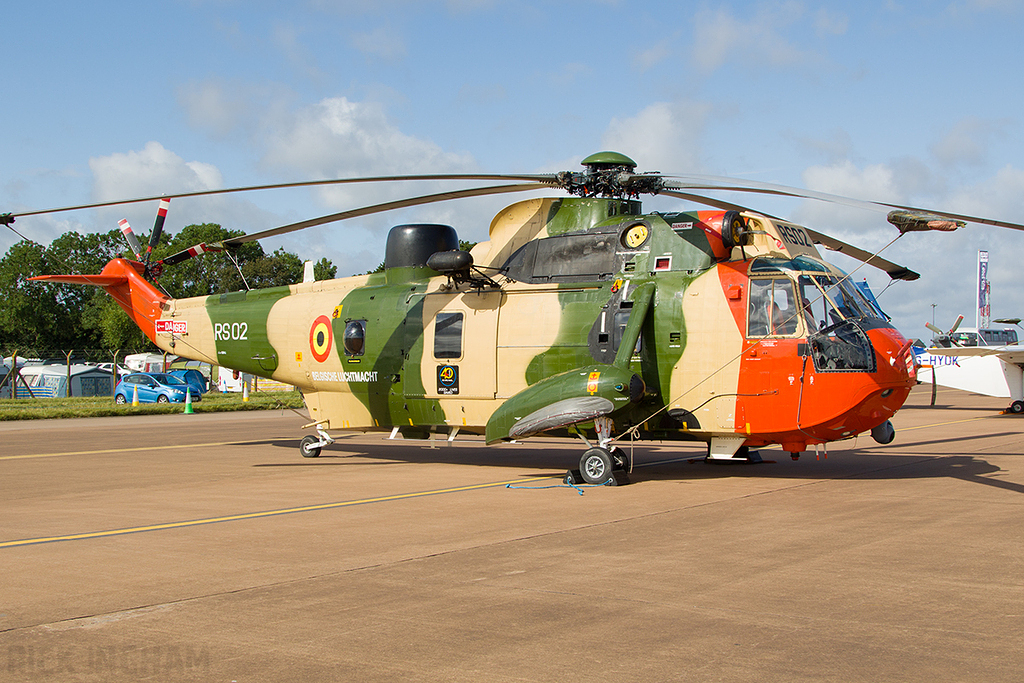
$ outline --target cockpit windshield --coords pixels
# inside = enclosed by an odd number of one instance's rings
[[[751,294],[755,294],[755,289],[768,287],[763,281],[752,279],[756,276],[774,274],[785,274],[796,279],[800,307],[809,333],[834,325],[844,320],[862,318],[887,318],[873,299],[867,296],[841,271],[822,262],[806,256],[798,256],[792,259],[765,257],[753,259],[749,272],[751,276]]]
[[[875,368],[874,350],[865,332],[863,319],[884,317],[884,313],[842,272],[812,258],[801,256],[793,259],[759,258],[751,262],[748,308],[748,337],[807,337],[811,357],[818,372],[873,372]]]

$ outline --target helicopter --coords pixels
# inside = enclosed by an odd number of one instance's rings
[[[169,199],[205,193],[185,193],[130,201],[162,201],[146,253],[125,223],[121,226],[137,258],[114,258],[98,275],[46,275],[32,280],[102,286],[160,350],[290,384],[301,390],[314,432],[300,440],[301,456],[313,458],[335,441],[329,432],[378,431],[413,439],[481,434],[489,444],[543,435],[578,437],[583,448],[576,479],[591,484],[622,482],[630,463],[623,445],[638,439],[706,442],[708,461],[752,461],[758,448],[777,443],[795,459],[811,448],[868,433],[881,444],[896,436],[890,418],[901,408],[917,378],[912,346],[843,271],[823,260],[817,246],[848,254],[901,280],[916,280],[918,273],[807,227],[701,194],[721,190],[816,199],[884,209],[899,231],[954,230],[969,221],[1022,229],[1016,224],[877,202],[868,202],[776,185],[709,177],[637,173],[635,161],[617,152],[600,152],[582,160],[584,171],[521,175],[388,176],[241,188],[249,190],[298,185],[414,180],[501,180],[515,183],[448,191],[359,208],[192,248],[153,262]],[[454,227],[429,222],[392,227],[387,239],[383,273],[176,300],[157,286],[162,269],[210,250],[231,250],[246,242],[358,216],[467,197],[546,189],[568,195],[521,200],[500,211],[490,223],[489,239],[463,252]],[[711,209],[643,213],[641,195],[658,194],[703,204]],[[0,215],[0,223],[37,212]]]

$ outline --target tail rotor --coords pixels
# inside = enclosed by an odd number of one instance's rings
[[[158,277],[162,271],[162,267],[159,262],[151,268],[150,263],[154,248],[159,244],[159,240],[162,233],[169,205],[169,199],[161,199],[159,204],[154,226],[146,252],[144,264],[147,274],[153,277]]]

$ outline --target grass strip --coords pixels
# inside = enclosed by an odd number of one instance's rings
[[[66,398],[12,399],[0,400],[0,420],[55,419],[69,418],[184,413],[183,403],[126,405],[116,405],[112,397],[84,397],[80,398]],[[284,392],[254,392],[246,402],[239,393],[206,393],[201,400],[192,404],[194,413],[208,413],[289,408],[302,409],[304,405],[299,391]]]

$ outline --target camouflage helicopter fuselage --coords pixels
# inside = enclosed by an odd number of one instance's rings
[[[391,240],[384,273],[197,298],[168,299],[141,277],[141,265],[117,259],[91,282],[105,287],[160,348],[176,354],[292,384],[301,389],[313,423],[323,430],[395,430],[407,435],[485,433],[488,442],[540,434],[588,433],[596,419],[610,419],[616,434],[658,439],[694,439],[709,442],[712,456],[730,457],[740,447],[776,443],[793,452],[881,427],[901,407],[915,381],[908,343],[869,302],[858,298],[841,271],[823,262],[804,229],[749,212],[742,215],[751,233],[741,247],[722,238],[723,211],[642,214],[639,201],[607,198],[529,199],[506,208],[491,222],[490,239],[472,249],[472,261],[479,270],[441,273],[426,266],[426,256],[454,248],[442,235],[448,226],[405,226],[393,260]],[[413,246],[402,253],[401,238]]]

